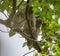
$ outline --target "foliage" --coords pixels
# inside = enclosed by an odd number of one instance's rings
[[[15,35],[16,32],[15,31],[11,29],[9,33],[9,35],[11,38],[14,34]]]
[[[53,56],[53,54],[48,53],[51,51],[47,50],[50,48],[48,47],[52,48],[53,53],[57,56],[60,56],[60,26],[59,22],[60,14],[60,0],[34,0],[30,2],[33,4],[33,11],[35,14],[36,15],[37,15],[41,18],[43,22],[41,27],[42,35],[42,39],[43,39],[47,40],[44,42],[43,40],[39,42],[39,44],[41,47],[44,46],[43,50],[40,54],[42,55],[40,56],[47,56],[45,55]],[[7,11],[9,15],[10,15],[13,8],[12,9],[13,0],[0,0],[0,12],[3,12],[5,9]],[[25,1],[21,4],[24,5],[22,6],[20,7],[23,7],[23,8],[17,8],[19,9],[17,10],[22,10],[24,13],[24,10],[25,8],[23,6],[24,6],[26,5],[26,1]],[[10,30],[9,35],[12,36],[16,33],[15,32],[14,30]],[[16,5],[17,7],[22,0],[17,0],[17,5]],[[24,43],[23,47],[27,44],[25,43]],[[39,55],[37,54],[35,54],[35,56]],[[53,43],[53,41],[54,41],[54,42]],[[29,47],[29,46],[28,45],[28,47]],[[34,47],[33,46],[33,48],[34,48]]]

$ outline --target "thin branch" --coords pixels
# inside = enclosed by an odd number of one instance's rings
[[[12,13],[11,11],[10,17],[13,17],[16,11],[16,2],[18,1],[14,0],[13,1],[12,8],[13,6],[12,11]]]
[[[14,0],[13,0],[13,4],[12,7],[13,5],[13,10],[12,10],[15,15],[16,9],[16,2],[18,1]]]
[[[3,12],[2,12],[6,18],[8,18],[6,14]]]
[[[18,5],[16,9],[18,9],[20,7],[24,0],[22,0],[19,5]]]
[[[22,19],[22,21],[17,24],[21,24],[20,25],[27,19]]]
[[[33,42],[41,42],[34,39],[31,39],[30,36],[25,33],[20,29],[15,29],[15,31],[19,33],[25,38]]]
[[[13,20],[12,19],[16,12],[16,0],[11,1],[13,2],[12,6],[12,8],[13,6],[12,11],[10,15],[8,20],[7,21],[8,24],[11,24],[9,23]]]
[[[0,31],[4,33],[9,33],[9,31],[5,31],[1,30]]]
[[[23,55],[24,56],[25,56],[31,53],[32,52],[36,51],[34,50],[31,51]]]

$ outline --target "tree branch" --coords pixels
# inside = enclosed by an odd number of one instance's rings
[[[29,12],[28,12],[30,5],[30,0],[27,0],[27,4],[25,13],[25,17],[28,25],[29,31],[31,35],[31,38],[35,40],[35,38],[32,31],[31,27],[29,22],[28,15]],[[39,52],[41,52],[42,51],[39,44],[37,43],[39,42],[33,42],[33,45],[35,49]]]
[[[19,5],[18,5],[16,9],[18,9],[20,7],[24,0],[22,0]]]
[[[6,20],[1,20],[0,18],[0,24],[6,25],[5,26],[10,28],[11,26],[10,27],[11,24]]]
[[[18,1],[14,0],[13,1],[12,8],[13,6],[12,11],[10,15],[8,21],[7,19],[8,23],[10,23],[12,19],[16,12],[16,2]]]
[[[28,39],[33,42],[38,42],[38,41],[30,38],[30,36],[25,33],[20,29],[15,29],[15,31],[21,34],[24,38]],[[0,23],[5,25],[6,26],[10,28],[14,28],[15,27],[10,27],[7,23],[7,21],[3,20],[0,19]],[[0,30],[0,31],[6,33],[10,33],[5,31]],[[24,21],[20,22],[21,23]],[[24,18],[24,20],[25,20],[25,19]]]
[[[2,12],[6,18],[8,18],[6,14],[3,12]]]
[[[32,38],[35,39],[33,35],[31,27],[29,21],[28,16],[28,12],[29,14],[28,10],[30,6],[29,5],[29,1],[28,3],[29,0],[27,2],[27,4],[25,14],[25,19],[26,19],[29,30],[30,33]]]
[[[2,24],[6,25],[6,21],[5,20],[1,20],[0,18],[0,24]]]
[[[13,8],[12,13],[15,14],[16,10],[16,2],[18,1],[14,0],[13,1],[13,6],[12,4]]]
[[[14,0],[13,1],[12,8],[13,6],[12,11],[10,16],[13,17],[16,11],[16,2],[18,1]]]
[[[27,39],[28,39],[33,42],[38,42],[38,41],[30,38],[30,36],[25,33],[20,29],[15,29],[15,31],[21,34],[21,35]],[[12,27],[9,25],[8,25],[7,21],[3,20],[0,19],[0,23],[10,28],[13,28],[14,30],[14,27]],[[2,32],[8,33],[8,32],[0,30]],[[21,23],[24,21],[20,22]],[[25,20],[25,19],[24,18],[24,20]]]
[[[23,55],[24,56],[28,55],[30,53],[36,51],[34,50],[31,51]]]
[[[25,33],[20,29],[14,29],[15,31],[19,33],[25,38],[33,42],[40,42],[34,39],[29,38],[32,36],[25,34],[27,33]]]

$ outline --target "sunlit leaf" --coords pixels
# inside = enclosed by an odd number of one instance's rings
[[[15,31],[11,29],[9,33],[10,38],[11,37],[15,35],[17,33]]]

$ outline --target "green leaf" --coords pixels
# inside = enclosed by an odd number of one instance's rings
[[[38,1],[34,1],[33,5],[35,5],[33,6],[37,8],[39,6],[39,2]]]
[[[9,33],[10,38],[11,37],[17,33],[15,31],[11,29]]]
[[[34,56],[38,56],[38,53],[35,53]]]
[[[32,46],[28,46],[29,50],[32,50],[30,49],[34,46],[30,45]]]

